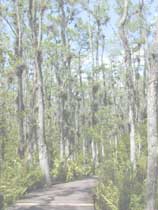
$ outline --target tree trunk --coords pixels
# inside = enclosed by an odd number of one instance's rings
[[[24,67],[20,66],[18,68],[17,66],[18,75],[17,73],[18,79],[18,113],[19,129],[19,146],[18,153],[19,151],[19,155],[22,159],[24,156],[25,147],[25,143],[24,126],[24,112],[23,95],[23,78],[22,76],[23,72],[23,68]]]
[[[24,112],[23,93],[23,73],[24,69],[22,51],[22,38],[21,19],[20,10],[19,12],[20,7],[19,4],[20,4],[19,0],[16,0],[15,3],[16,16],[15,17],[16,38],[15,47],[15,52],[16,60],[15,58],[16,64],[16,73],[18,80],[18,87],[17,106],[18,120],[19,126],[19,146],[18,151],[20,158],[22,158],[24,157],[25,145],[24,124]]]
[[[35,52],[34,56],[35,62],[35,72],[36,78],[35,82],[38,83],[34,85],[37,87],[36,93],[37,95],[37,109],[38,107],[37,116],[37,139],[39,158],[39,162],[41,170],[45,178],[46,183],[49,185],[51,182],[49,167],[48,156],[47,148],[45,138],[45,115],[44,94],[43,82],[42,67],[42,51],[41,47],[42,35],[42,20],[44,9],[40,8],[41,4],[37,5],[38,4],[34,0],[30,0],[29,11],[30,16],[29,17],[30,25],[32,33],[32,39]],[[38,11],[38,22],[36,16]]]
[[[0,191],[0,210],[3,210],[4,208],[4,197],[2,193]]]
[[[157,179],[158,177],[158,126],[158,102],[157,104],[158,96],[158,47],[157,49],[158,43],[158,23],[157,26],[154,40],[152,48],[150,53],[151,65],[148,71],[148,85],[147,106],[147,130],[148,136],[147,134],[148,142],[148,156],[147,177],[147,196],[146,200],[147,200],[146,210],[156,210]]]
[[[125,53],[125,62],[127,82],[128,99],[129,119],[129,123],[130,149],[130,159],[134,170],[136,167],[136,152],[135,133],[135,100],[134,93],[133,74],[131,57],[131,52],[128,41],[127,32],[125,29],[125,26],[127,21],[128,9],[128,5],[129,1],[128,0],[124,0],[124,3],[123,14],[120,21],[119,30],[120,37],[123,44],[124,49]]]
[[[44,174],[47,184],[50,184],[51,182],[49,170],[48,156],[47,149],[45,141],[45,111],[44,100],[43,81],[41,65],[41,52],[39,51],[37,51],[35,66],[36,66],[37,76],[38,89],[37,91],[38,109],[38,117],[37,130],[38,148],[39,152],[39,156],[40,166],[43,174]]]

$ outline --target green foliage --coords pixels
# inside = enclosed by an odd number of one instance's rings
[[[137,209],[138,210],[143,210],[144,209],[144,205],[142,205],[144,201],[143,202],[142,195],[142,194],[137,195],[139,194],[132,194],[131,198],[130,209],[133,210]]]
[[[14,121],[10,122],[6,121],[4,125],[4,129],[6,129],[6,124],[10,130],[8,130],[7,134],[4,139],[5,139],[4,144],[4,159],[2,163],[3,163],[0,169],[0,192],[3,193],[5,206],[9,205],[17,199],[19,198],[29,190],[31,190],[32,186],[36,183],[38,183],[42,181],[42,175],[38,167],[37,161],[37,157],[36,160],[36,164],[31,167],[28,164],[27,159],[20,160],[20,159],[17,154],[17,150],[18,144],[17,139],[17,130],[16,126],[13,127],[12,123],[16,124],[15,123]],[[0,144],[2,139],[3,138],[0,138]]]
[[[88,175],[92,174],[92,165],[90,164],[85,164],[83,163],[83,159],[82,155],[79,155],[77,159],[73,160],[60,161],[59,159],[56,159],[54,162],[53,168],[51,173],[54,178],[57,178],[61,180],[68,181],[74,180],[76,178],[80,178],[84,176],[88,176]]]
[[[100,181],[97,187],[96,196],[97,194],[97,209],[102,210],[106,209],[133,210],[143,210],[144,208],[145,198],[144,194],[145,190],[146,168],[146,160],[147,162],[146,153],[146,134],[145,129],[146,125],[142,124],[137,131],[137,143],[140,142],[142,146],[141,151],[137,160],[137,170],[133,172],[131,164],[129,160],[129,139],[128,135],[122,135],[118,141],[117,150],[117,156],[115,156],[115,150],[111,152],[111,155],[107,156],[105,160],[100,165],[99,169],[97,173],[100,178]]]
[[[108,181],[104,183],[104,182],[99,183],[96,189],[97,203],[97,209],[100,209],[105,210],[103,209],[110,210],[118,210],[119,193],[118,188],[114,185],[112,181],[108,180]]]
[[[19,198],[28,190],[30,190],[32,186],[36,183],[41,181],[42,180],[42,176],[39,169],[37,168],[33,168],[27,169],[23,162],[17,159],[18,160],[14,160],[7,165],[6,166],[5,170],[1,173],[1,178],[0,187],[1,191],[4,195],[4,199],[5,205],[11,204],[13,202],[18,198]]]
[[[66,181],[70,181],[74,179],[75,178],[81,178],[81,177],[90,175],[92,173],[92,169],[91,165],[84,165],[82,161],[79,159],[76,161],[69,160],[67,163],[67,170]]]
[[[80,164],[79,166],[78,163],[75,161],[71,161],[70,159],[67,163],[67,168],[66,181],[70,181],[73,180],[74,177],[80,177],[78,176],[82,175],[83,169]]]

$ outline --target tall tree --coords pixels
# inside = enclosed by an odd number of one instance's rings
[[[18,113],[19,131],[19,150],[18,148],[19,155],[22,159],[24,157],[25,145],[24,123],[24,110],[23,91],[23,75],[25,66],[23,60],[23,56],[22,37],[23,33],[22,30],[22,26],[23,22],[22,19],[23,13],[20,1],[19,0],[15,0],[14,2],[15,12],[15,32],[16,36],[15,45],[15,57],[16,69],[16,73],[18,80],[18,87],[17,106]]]
[[[30,0],[29,3],[29,17],[30,25],[32,36],[32,43],[34,50],[34,64],[36,80],[35,80],[37,103],[37,132],[37,138],[39,157],[39,161],[42,172],[45,177],[47,184],[50,184],[51,182],[49,167],[48,155],[46,143],[45,128],[45,113],[44,92],[43,76],[42,69],[42,48],[41,44],[42,40],[42,31],[43,15],[46,8],[46,2],[42,2],[42,1],[38,2],[35,0]]]
[[[136,151],[135,132],[135,98],[134,93],[133,74],[132,64],[131,55],[131,50],[129,45],[128,34],[127,26],[126,26],[128,19],[128,10],[129,2],[128,0],[124,0],[124,3],[122,16],[120,20],[119,27],[119,32],[120,38],[122,42],[124,48],[125,58],[124,57],[126,72],[126,79],[128,95],[128,106],[129,112],[128,110],[129,124],[130,142],[130,159],[134,169],[135,167],[136,169]]]
[[[156,210],[157,185],[158,171],[158,119],[158,47],[157,49],[158,43],[158,24],[157,22],[156,28],[155,35],[154,33],[154,38],[150,51],[150,67],[148,70],[148,84],[147,105],[147,130],[148,136],[147,134],[148,144],[148,157],[147,176],[147,195],[146,202],[147,200],[146,210]]]

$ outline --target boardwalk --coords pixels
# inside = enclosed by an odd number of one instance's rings
[[[22,200],[18,201],[14,207],[11,207],[7,210],[61,210],[94,210],[92,197],[93,195],[93,189],[95,185],[96,181],[93,177],[88,179],[80,180],[67,183],[54,185],[48,189],[42,190],[36,192],[30,193]]]

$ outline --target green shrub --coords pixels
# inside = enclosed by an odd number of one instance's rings
[[[1,175],[0,189],[4,196],[4,200],[5,206],[8,205],[9,205],[22,196],[29,190],[30,190],[33,185],[38,182],[42,180],[42,176],[39,169],[34,167],[29,169],[26,167],[25,166],[23,162],[17,159],[17,160],[10,161],[5,167]],[[11,165],[12,163],[12,167]]]
[[[112,183],[112,180],[111,182],[110,180],[105,183],[102,183],[104,182],[99,183],[96,189],[97,202],[96,207],[99,210],[118,210],[119,193],[119,191],[117,187]]]

